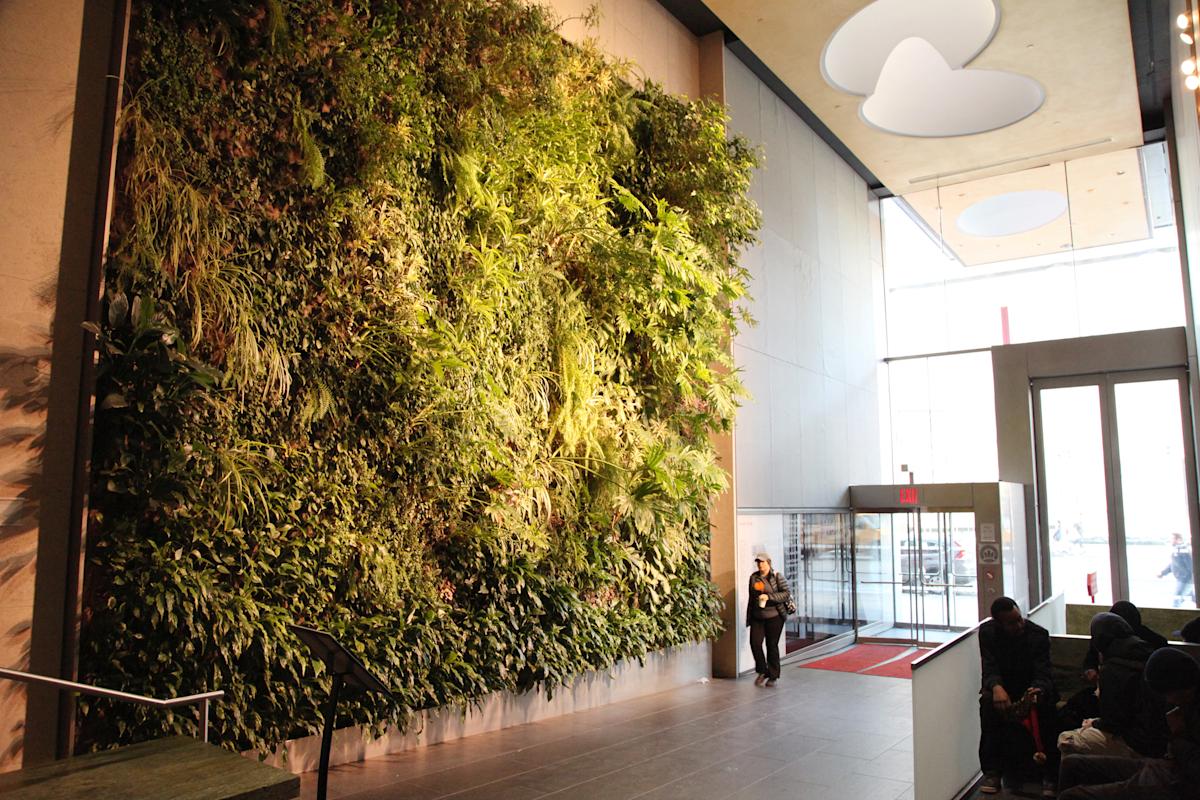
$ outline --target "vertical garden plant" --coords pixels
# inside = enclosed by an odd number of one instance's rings
[[[736,259],[758,224],[747,190],[755,157],[742,141],[727,139],[720,108],[670,96],[654,85],[636,86],[592,49],[565,44],[545,12],[512,0],[267,0],[138,0],[120,141],[118,182],[102,322],[81,672],[88,682],[160,696],[220,688],[228,694],[214,709],[215,738],[230,747],[269,749],[316,728],[322,694],[319,672],[285,626],[294,621],[332,631],[396,690],[390,702],[374,697],[346,704],[344,723],[401,724],[414,709],[475,701],[494,691],[552,690],[581,672],[716,634],[719,602],[708,574],[709,505],[726,484],[709,437],[730,427],[740,389],[727,352],[746,278]],[[92,702],[82,708],[84,740],[98,746],[195,728],[189,716]]]

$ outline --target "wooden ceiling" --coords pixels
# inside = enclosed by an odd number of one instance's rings
[[[964,265],[972,266],[1149,238],[1151,230],[1144,197],[1143,180],[1137,149],[1119,151],[909,194],[903,198]],[[962,212],[979,201],[1002,194],[1035,190],[1057,191],[1068,198],[1068,212],[1047,224],[1027,232],[997,237],[972,236],[962,231],[956,223]]]
[[[1000,0],[1001,21],[994,39],[968,67],[1013,71],[1037,79],[1047,91],[1044,106],[1028,118],[1002,129],[972,136],[941,138],[913,138],[888,133],[869,126],[858,115],[863,98],[834,90],[822,77],[819,61],[824,45],[842,22],[869,4],[868,0],[706,0],[707,4],[746,46],[794,92],[893,193],[900,195],[1018,171],[1141,145],[1142,129],[1126,0]]]

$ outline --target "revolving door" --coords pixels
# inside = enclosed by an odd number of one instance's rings
[[[1024,605],[1027,592],[1024,575],[1024,545],[1023,487],[1015,484],[993,483],[850,487],[853,511],[856,630],[857,640],[934,646],[951,638],[986,616],[993,598],[1005,593]]]

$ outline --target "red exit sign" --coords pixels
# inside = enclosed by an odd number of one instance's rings
[[[902,505],[919,505],[919,490],[915,487],[903,487],[898,489],[898,502]]]

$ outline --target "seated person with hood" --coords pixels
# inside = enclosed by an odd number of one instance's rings
[[[1068,755],[1062,761],[1060,800],[1194,800],[1200,796],[1200,665],[1189,654],[1169,647],[1155,651],[1147,661],[1144,673],[1145,682],[1174,706],[1164,717],[1170,732],[1168,757],[1164,759],[1145,758],[1141,759],[1091,755]]]
[[[1099,673],[1099,717],[1084,720],[1081,728],[1063,732],[1058,739],[1058,746],[1063,755],[1072,754],[1110,755],[1131,758],[1142,756],[1162,756],[1166,750],[1167,731],[1164,716],[1166,710],[1159,695],[1144,689],[1142,677],[1147,660],[1156,649],[1136,635],[1125,619],[1113,613],[1106,612],[1094,615],[1090,627],[1093,648],[1100,654]]]
[[[1059,722],[1069,728],[1079,728],[1084,720],[1100,716],[1100,708],[1096,689],[1099,679],[1099,654],[1093,642],[1089,647],[1083,663],[1083,678],[1090,685],[1073,695],[1059,712]],[[1158,633],[1142,624],[1141,612],[1134,604],[1126,600],[1120,600],[1110,608],[1110,612],[1117,615],[1126,621],[1132,629],[1134,635],[1156,649],[1168,646],[1168,640]]]
[[[1113,604],[1109,611],[1125,620],[1132,629],[1135,636],[1152,646],[1154,650],[1168,646],[1168,639],[1142,623],[1141,611],[1131,602],[1124,599]],[[1084,662],[1085,675],[1093,684],[1098,677],[1098,673],[1090,676],[1085,673],[1096,671],[1099,663],[1099,654],[1093,641],[1086,655]]]

